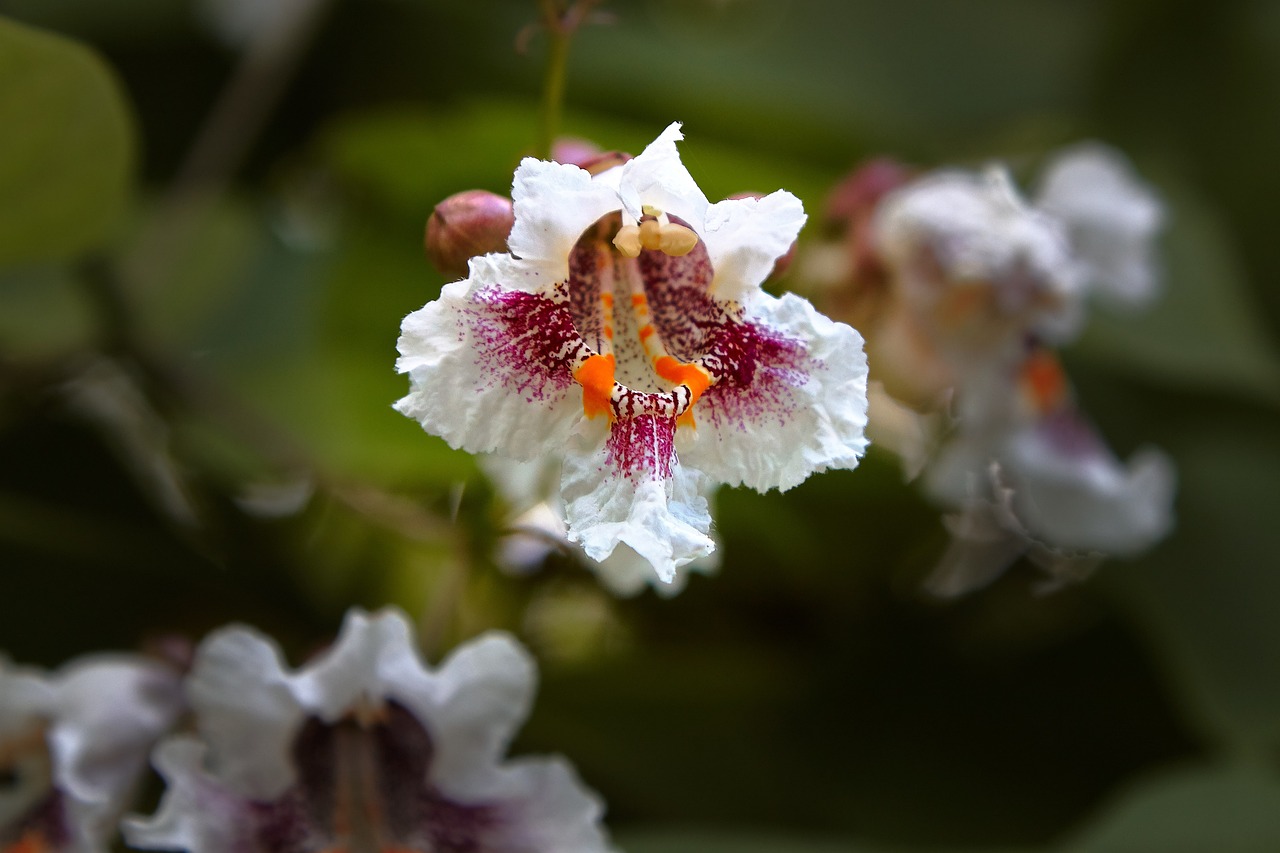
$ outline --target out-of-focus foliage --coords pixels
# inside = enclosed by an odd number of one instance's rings
[[[89,649],[133,646],[170,631],[194,637],[231,619],[261,624],[300,657],[329,639],[347,605],[397,603],[416,617],[433,656],[488,626],[516,630],[542,659],[544,683],[520,750],[565,752],[606,799],[621,846],[642,853],[691,850],[1280,850],[1275,769],[1280,728],[1280,366],[1280,246],[1271,223],[1280,188],[1280,16],[1267,4],[878,1],[662,0],[608,4],[617,22],[583,29],[572,45],[564,132],[633,153],[671,120],[685,121],[684,160],[710,196],[788,188],[803,199],[815,231],[826,189],[862,158],[885,153],[925,166],[1003,159],[1024,177],[1057,145],[1093,137],[1123,149],[1169,207],[1162,246],[1166,293],[1147,314],[1093,316],[1086,336],[1065,355],[1083,405],[1122,456],[1146,442],[1165,448],[1179,467],[1178,529],[1142,559],[1109,562],[1089,584],[1037,598],[1026,564],[971,598],[939,605],[917,589],[946,544],[940,521],[879,448],[854,472],[823,475],[782,496],[723,489],[717,500],[724,565],[674,599],[611,600],[569,556],[553,555],[541,573],[513,578],[493,564],[503,513],[474,463],[389,408],[406,387],[393,368],[399,319],[437,295],[443,282],[422,259],[422,227],[435,201],[472,186],[507,192],[513,167],[535,146],[542,39],[517,53],[516,34],[537,16],[533,1],[336,0],[242,166],[213,198],[174,201],[173,176],[239,58],[202,29],[189,4],[162,0],[9,0],[0,24],[0,646],[15,658],[51,664]],[[133,112],[141,139],[140,174],[130,187]],[[156,250],[156,223],[177,224]]]
[[[133,132],[127,108],[113,76],[98,57],[76,42],[5,20],[0,22],[0,126],[7,129],[0,137],[0,196],[5,200],[0,212],[0,265],[67,257],[100,245],[120,226],[133,163]]]

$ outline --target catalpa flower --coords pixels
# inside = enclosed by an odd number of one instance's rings
[[[925,486],[934,499],[958,511],[949,521],[954,543],[929,583],[936,592],[949,595],[963,593],[989,582],[1020,554],[1026,553],[1059,581],[1071,580],[1106,556],[1135,556],[1165,537],[1172,527],[1176,478],[1173,463],[1163,452],[1151,447],[1138,449],[1126,464],[1119,460],[1074,403],[1066,377],[1051,350],[1032,345],[1013,377],[999,372],[1006,386],[1001,393],[989,387],[978,395],[999,396],[1004,404],[976,404],[974,417],[957,419],[954,431],[925,471]]]
[[[624,543],[646,560],[662,582],[671,583],[677,568],[713,551],[704,486],[711,481],[763,489],[793,487],[818,470],[854,467],[866,444],[866,362],[858,332],[825,318],[799,296],[772,297],[759,288],[777,258],[787,253],[805,220],[800,202],[787,192],[710,204],[678,158],[679,124],[673,124],[636,159],[595,175],[575,166],[525,159],[516,171],[513,192],[515,222],[508,241],[510,252],[472,259],[469,279],[445,286],[440,299],[409,315],[403,322],[398,369],[410,375],[411,391],[395,407],[453,445],[475,453],[496,451],[520,460],[564,456],[560,493],[570,538],[601,563]]]
[[[169,785],[156,814],[149,819],[128,819],[122,828],[134,847],[202,853],[300,853],[337,850],[603,853],[609,849],[599,820],[604,807],[561,758],[541,758],[502,763],[502,753],[531,705],[536,670],[530,656],[509,636],[491,632],[456,649],[438,669],[426,669],[415,651],[408,619],[398,612],[349,613],[336,645],[299,671],[286,669],[277,645],[248,627],[230,627],[214,633],[199,646],[187,687],[198,734],[170,737],[157,748],[153,760]]]
[[[0,657],[0,850],[12,853],[92,853],[109,849],[117,822],[145,765],[149,750],[170,726],[183,707],[178,673],[162,663],[124,655],[100,655],[78,659],[52,674],[8,664]]]

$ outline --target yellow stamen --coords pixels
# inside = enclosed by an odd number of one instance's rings
[[[628,225],[620,228],[614,238],[613,243],[620,253],[627,257],[638,257],[642,248],[640,227],[633,225]]]
[[[639,225],[640,233],[640,241],[643,248],[650,250],[658,250],[661,244],[662,226],[658,220],[654,219],[646,219]]]
[[[666,254],[672,256],[682,256],[687,254],[697,245],[699,238],[693,230],[675,223],[668,223],[662,227],[659,240],[659,248]]]

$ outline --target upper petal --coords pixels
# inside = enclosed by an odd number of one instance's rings
[[[423,688],[404,692],[401,699],[427,726],[437,750],[431,765],[431,780],[449,794],[463,798],[482,798],[508,795],[496,770],[500,758],[531,707],[536,681],[536,667],[528,652],[507,634],[490,631],[452,651]]]
[[[807,218],[800,200],[787,191],[779,190],[760,199],[750,198],[724,200],[709,207],[702,235],[715,273],[712,293],[719,299],[741,301],[769,275],[776,260],[791,248]]]
[[[56,761],[58,786],[77,800],[105,807],[108,816],[123,806],[153,745],[174,721],[184,705],[177,672],[163,664],[134,656],[104,655],[77,660],[56,674],[58,715],[49,737]]]
[[[187,686],[189,701],[197,716],[199,732],[210,747],[210,770],[239,794],[268,800],[281,794],[294,779],[291,756],[292,740],[306,713],[295,693],[290,675],[285,670],[280,651],[273,641],[251,628],[236,625],[214,632],[199,646]]]
[[[727,325],[725,347],[732,347],[737,369],[711,387],[695,405],[696,436],[680,446],[685,463],[728,485],[744,484],[761,491],[773,488],[788,490],[815,472],[856,466],[867,445],[867,363],[861,336],[853,329],[819,314],[807,300],[789,293],[778,299],[762,293],[742,321]]]
[[[603,216],[622,207],[613,180],[593,180],[591,175],[580,167],[525,158],[515,172],[512,196],[516,220],[508,239],[508,247],[515,257],[539,266],[546,271],[547,284],[565,280],[568,274],[568,257],[574,245],[585,230]],[[512,282],[509,286],[527,288],[532,286],[528,280]]]
[[[398,699],[402,691],[409,690],[426,676],[414,645],[412,629],[403,613],[388,609],[372,616],[354,608],[347,614],[337,640],[329,650],[298,672],[294,679],[294,691],[308,712],[331,724],[347,715],[365,698],[377,702],[387,698]]]
[[[633,220],[641,218],[643,206],[652,206],[663,212],[674,214],[698,226],[705,219],[708,203],[705,196],[681,161],[676,145],[683,137],[679,123],[672,123],[639,155],[624,165],[619,174],[619,192],[622,208]]]
[[[1046,168],[1036,200],[1038,207],[1065,222],[1077,254],[1086,265],[1090,284],[1099,294],[1119,303],[1138,305],[1147,303],[1156,295],[1158,280],[1156,265],[1153,255],[1155,238],[1164,218],[1162,206],[1155,194],[1136,177],[1130,165],[1121,154],[1105,146],[1086,143],[1060,152]]]

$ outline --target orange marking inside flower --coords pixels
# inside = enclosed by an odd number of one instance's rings
[[[613,294],[606,291],[600,293],[600,302],[607,308],[612,307],[613,303]]]
[[[645,341],[655,333],[654,327],[650,324],[647,324],[639,329],[639,336],[642,343]]]
[[[52,849],[42,833],[35,830],[27,830],[19,839],[3,849],[3,853],[49,853]]]
[[[1067,395],[1067,384],[1065,374],[1055,355],[1045,350],[1038,350],[1029,355],[1021,368],[1021,379],[1037,412],[1043,413],[1051,411],[1061,405]]]
[[[683,385],[689,388],[691,395],[689,406],[677,419],[677,425],[696,426],[692,408],[702,394],[711,385],[711,377],[705,369],[696,364],[683,362],[671,356],[662,356],[654,361],[655,371],[663,378],[677,385]]]
[[[646,305],[647,301],[645,295],[641,294],[633,294],[631,298],[632,306],[638,308]]]
[[[583,403],[585,415],[591,419],[602,413],[612,419],[612,410],[610,400],[615,380],[616,361],[613,354],[596,354],[589,357],[574,372],[574,378],[583,388]]]

